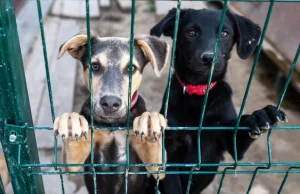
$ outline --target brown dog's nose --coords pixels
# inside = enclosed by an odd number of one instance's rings
[[[203,64],[207,65],[211,65],[213,61],[214,53],[205,53],[201,56],[201,60]]]
[[[121,106],[121,105],[122,102],[120,98],[112,96],[105,96],[100,99],[100,104],[103,109],[105,113],[113,113],[117,111]]]

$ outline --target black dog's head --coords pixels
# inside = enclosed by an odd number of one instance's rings
[[[218,31],[221,20],[222,10],[209,10],[205,9],[199,10],[189,9],[185,9],[180,12],[179,26],[177,38],[176,53],[175,69],[177,73],[185,82],[193,84],[206,83],[208,78],[213,59],[215,47],[217,40]],[[228,12],[227,11],[222,31],[220,43],[213,75],[213,80],[218,80],[223,79],[226,72],[227,62],[230,56],[230,53],[234,44],[237,43],[237,52],[240,58],[245,59],[252,54],[259,40],[260,34],[260,27],[244,17]],[[173,38],[176,14],[176,9],[174,8],[156,25],[151,30],[151,35],[161,36],[162,34]]]

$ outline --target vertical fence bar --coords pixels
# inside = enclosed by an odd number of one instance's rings
[[[253,66],[248,83],[246,90],[241,108],[236,127],[235,132],[234,144],[235,154],[234,152],[235,158],[235,162],[237,158],[236,147],[236,140],[237,128],[239,124],[242,114],[246,101],[246,99],[248,95],[249,90],[256,67],[256,65],[258,61],[262,47],[263,42],[265,38],[266,33],[271,16],[272,12],[275,2],[275,0],[271,0],[268,12],[264,26],[256,56],[255,57],[254,63]],[[270,129],[267,136],[268,155],[269,161],[268,167],[265,168],[257,167],[255,170],[248,188],[247,190],[247,194],[249,194],[253,185],[255,179],[258,171],[260,170],[258,169],[268,169],[271,167],[272,161],[272,154],[270,141],[270,137],[272,130],[273,129]]]
[[[34,176],[27,176],[32,170],[40,172],[40,168],[38,167],[21,169],[18,165],[19,144],[21,145],[21,152],[22,160],[25,163],[39,164],[39,159],[34,131],[27,130],[26,123],[30,126],[33,125],[27,89],[23,64],[17,31],[16,21],[13,4],[11,0],[7,0],[3,1],[0,1],[0,97],[0,121],[1,141],[5,157],[14,191],[15,194],[25,194],[29,193],[36,194],[44,194],[42,178],[40,175]],[[21,125],[26,126],[18,132],[26,134],[26,139],[21,143],[14,144],[9,140],[10,128],[6,127],[5,120],[9,123],[15,125]],[[16,136],[20,138],[17,131]]]
[[[59,171],[61,185],[62,193],[63,194],[65,193],[64,188],[64,182],[62,174],[62,169],[59,167],[57,167],[57,137],[58,136],[54,135],[54,169]]]
[[[181,0],[177,0],[177,6],[175,20],[174,32],[173,37],[172,48],[170,64],[169,70],[167,87],[164,102],[165,107],[164,108],[164,117],[167,118],[168,108],[169,97],[170,93],[170,89],[173,72],[172,69],[174,65],[175,53],[176,48],[177,38],[179,24],[181,5]],[[162,129],[162,170],[165,170],[166,163],[165,148],[165,129]],[[157,179],[157,188],[158,190],[159,180],[159,179]]]
[[[225,0],[222,12],[221,20],[218,31],[218,35],[217,40],[215,45],[214,54],[212,65],[209,76],[208,83],[205,96],[203,103],[202,111],[201,113],[199,126],[197,138],[198,140],[198,166],[200,169],[201,163],[201,148],[200,144],[201,144],[200,140],[201,130],[203,123],[206,107],[207,102],[208,98],[209,91],[209,87],[211,83],[212,78],[215,64],[216,62],[218,51],[219,44],[220,42],[221,34],[225,18],[227,7],[228,0]]]
[[[168,106],[170,91],[171,81],[173,73],[173,69],[172,69],[174,65],[175,55],[177,39],[178,30],[180,15],[181,4],[181,0],[178,0],[177,2],[177,6],[174,30],[172,46],[171,58],[169,70],[168,81],[166,92],[165,102],[164,103],[165,107],[164,110],[164,114],[165,118],[167,118],[168,110]]]
[[[131,20],[130,39],[130,54],[129,73],[129,78],[128,93],[128,97],[127,116],[127,124],[126,143],[126,160],[125,187],[125,194],[129,193],[128,192],[128,174],[130,167],[130,150],[129,152],[130,146],[129,141],[131,117],[130,111],[131,103],[131,96],[132,90],[131,92],[132,86],[132,66],[134,50],[134,40],[135,14],[135,0],[132,0],[131,11]]]
[[[279,101],[277,106],[277,110],[279,110],[284,98],[286,92],[289,85],[290,81],[292,77],[292,73],[293,73],[297,63],[299,57],[300,51],[300,44],[299,44],[297,49],[296,54],[294,58],[293,63],[290,70],[286,81],[285,84],[284,88]],[[290,170],[300,168],[300,167],[290,167],[287,171],[285,176],[280,186],[277,194],[280,194],[282,191],[283,187],[285,184],[290,172]]]
[[[189,175],[188,184],[187,185],[186,194],[189,194],[192,183],[192,180],[194,168],[191,168],[190,174]]]
[[[49,67],[47,52],[46,38],[45,37],[43,19],[42,10],[42,6],[40,0],[37,0],[37,6],[39,21],[40,31],[41,35],[43,52],[44,58],[45,67],[47,82],[48,93],[50,105],[52,120],[53,123],[55,119],[55,113],[53,100],[52,91],[51,81]],[[54,164],[57,164],[57,137],[58,136],[54,135],[54,142],[56,143],[54,147]],[[61,182],[62,192],[64,194],[64,183],[62,173],[61,175],[62,170],[60,167],[59,169],[56,165],[55,170],[58,170],[60,173],[60,178]]]
[[[90,120],[91,128],[91,166],[93,173],[93,180],[94,190],[94,194],[97,194],[97,190],[96,175],[94,163],[94,115],[93,100],[92,81],[93,77],[92,79],[93,74],[91,58],[91,44],[90,21],[90,13],[89,0],[86,0],[86,21],[88,44],[87,43],[88,51],[88,55],[89,73],[89,81],[90,99],[90,110],[91,116]]]
[[[263,42],[265,38],[266,33],[271,15],[273,8],[275,0],[271,0],[266,19],[263,29],[260,41],[258,47],[256,55],[254,61],[249,78],[242,102],[240,111],[239,113],[237,122],[235,127],[234,136],[234,159],[236,164],[237,162],[237,156],[236,141],[236,137],[238,130],[238,129],[243,112],[246,102],[250,88],[252,81],[260,55],[262,48]]]
[[[37,6],[39,21],[40,31],[42,40],[42,44],[44,59],[46,74],[47,82],[48,92],[50,104],[52,118],[52,122],[54,122],[55,118],[54,107],[53,102],[52,91],[50,75],[49,68],[47,53],[47,48],[44,31],[43,19],[41,3],[40,0],[37,0]]]
[[[217,40],[215,45],[214,54],[212,65],[210,72],[209,79],[208,77],[208,82],[206,91],[202,107],[202,111],[200,117],[199,128],[197,134],[197,141],[198,159],[198,168],[200,169],[202,161],[201,150],[201,135],[203,122],[205,113],[206,107],[207,102],[209,93],[209,87],[211,83],[212,78],[215,65],[217,57],[219,45],[220,44],[221,34],[224,22],[227,9],[228,0],[225,0],[224,3],[222,11],[221,20],[219,27],[218,32]],[[193,173],[192,175],[193,168],[189,176],[189,179],[187,187],[186,194],[189,194],[189,191],[192,183],[192,179]]]
[[[167,118],[168,110],[168,106],[170,91],[171,82],[173,73],[173,69],[172,69],[174,65],[175,54],[177,39],[178,30],[179,24],[180,14],[181,4],[181,0],[177,0],[177,8],[176,13],[174,30],[172,46],[171,58],[170,63],[168,79],[167,87],[164,102],[165,107],[164,108],[164,117]],[[164,171],[166,163],[165,154],[164,147],[165,149],[165,133],[163,128],[162,135],[162,147],[163,151],[162,152],[162,168]]]
[[[155,193],[156,194],[160,194],[159,189],[159,180],[161,172],[161,170],[159,167],[158,171],[158,175],[156,180]],[[164,151],[164,150],[163,149],[163,151]]]
[[[281,193],[286,182],[291,170],[294,169],[300,169],[300,167],[290,167],[287,171],[281,184],[277,193],[278,194],[280,194]]]
[[[279,110],[284,98],[286,92],[289,85],[290,81],[292,77],[293,71],[294,73],[295,67],[296,67],[300,52],[300,43],[299,45],[294,58],[293,63],[291,67],[285,83],[284,88],[279,101],[277,105],[277,110]]]
[[[233,137],[234,153],[234,167],[228,167],[224,169],[220,184],[219,186],[218,193],[220,193],[221,189],[225,176],[227,170],[232,169],[232,170],[236,169],[237,165],[237,149],[236,140],[238,129],[243,112],[246,102],[250,88],[252,81],[260,55],[262,47],[263,42],[265,37],[269,22],[275,1],[271,0],[266,19],[261,37],[257,51],[253,64],[249,78],[247,85],[242,102],[242,103],[235,128]],[[259,168],[258,167],[255,171],[249,186],[247,193],[248,194],[252,186],[254,179]],[[270,158],[270,153],[269,155],[269,160]]]
[[[224,169],[222,175],[218,189],[217,194],[220,194],[224,181],[225,175],[226,175],[226,171],[229,169],[232,169],[232,167],[228,167]]]
[[[297,49],[296,54],[294,58],[293,63],[290,69],[287,79],[285,83],[284,88],[279,101],[277,106],[277,110],[279,110],[284,98],[286,92],[289,85],[290,81],[298,60],[300,52],[300,44],[299,44]],[[290,167],[288,170],[278,191],[278,194],[280,194],[286,181],[288,176],[290,172],[293,168],[300,168],[298,167]],[[270,145],[270,139],[269,141],[271,131],[270,129],[268,136],[268,149]],[[270,155],[272,153],[269,153],[269,157]],[[269,148],[268,151],[269,152],[270,152]]]

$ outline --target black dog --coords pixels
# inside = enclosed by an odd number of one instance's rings
[[[168,113],[168,126],[198,126],[208,79],[212,63],[219,25],[221,20],[221,11],[215,10],[200,10],[186,9],[181,11],[179,25],[175,57],[175,73],[172,80]],[[237,51],[240,58],[245,59],[252,54],[258,42],[261,32],[259,26],[244,17],[228,12],[227,11],[221,36],[220,44],[214,70],[206,109],[204,119],[203,126],[235,126],[237,121],[237,115],[231,98],[232,92],[231,87],[224,80],[228,62],[233,45],[237,43]],[[260,134],[265,132],[273,125],[281,121],[286,121],[285,114],[281,111],[277,111],[276,107],[270,105],[249,115],[243,115],[241,119],[240,126],[249,126],[251,131],[243,130],[237,132],[237,157],[239,160],[243,158],[244,154],[251,144]],[[195,164],[198,162],[197,143],[197,131],[166,131],[166,147],[169,163],[191,163]],[[224,151],[228,151],[234,158],[233,139],[233,130],[206,131],[201,132],[201,145],[202,163],[219,163],[223,158]],[[177,194],[185,193],[187,188],[188,179],[188,175],[167,175],[165,180],[160,184],[162,193]],[[163,34],[167,36],[173,37],[175,21],[176,9],[172,9],[158,24],[151,29],[151,35],[159,36]],[[190,194],[198,194],[206,188],[212,181],[215,175],[212,174],[193,175]],[[200,171],[216,171],[219,167],[201,167]],[[167,171],[189,171],[189,168],[167,168]],[[161,113],[164,109],[164,104],[161,110]]]

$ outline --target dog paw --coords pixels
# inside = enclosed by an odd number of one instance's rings
[[[279,123],[285,121],[283,122],[287,122],[288,121],[284,112],[280,110],[277,110],[277,108],[275,106],[269,105],[264,108],[260,110],[258,110],[252,113],[252,115],[250,117],[250,126],[251,130],[249,133],[250,137],[254,138],[254,139],[258,138],[261,134],[266,133],[272,126],[276,126]]]
[[[75,112],[71,113],[65,113],[55,119],[53,127],[53,131],[54,130],[56,135],[61,135],[63,142],[66,138],[70,139],[74,139],[78,142],[79,137],[84,136],[87,140],[87,135],[89,127],[88,124],[87,120],[81,115]]]
[[[161,137],[161,133],[162,129],[166,128],[167,124],[167,122],[163,115],[160,114],[156,112],[145,112],[140,116],[135,118],[133,124],[133,130],[136,136],[140,136],[142,141],[145,139],[143,138],[145,138],[150,141],[157,141],[157,139]]]

